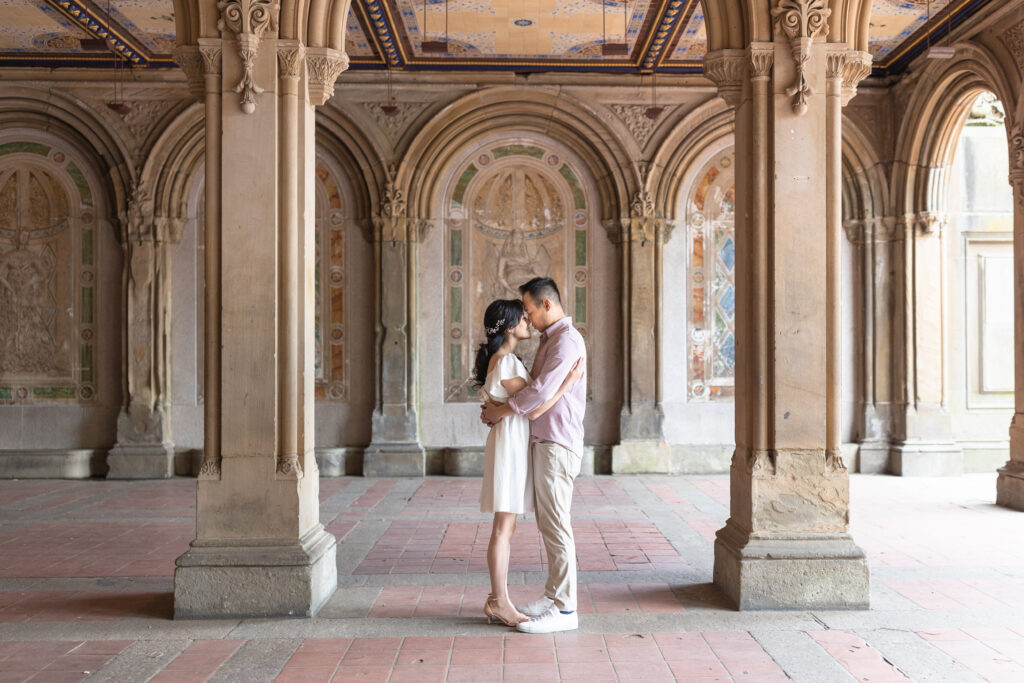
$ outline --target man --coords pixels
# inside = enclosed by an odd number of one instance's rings
[[[584,373],[550,409],[531,423],[531,451],[537,523],[547,550],[549,573],[544,596],[518,609],[532,619],[518,624],[517,629],[529,633],[548,633],[578,628],[576,558],[570,515],[574,479],[579,474],[583,451],[583,422],[586,400],[586,351],[583,339],[563,310],[557,286],[550,278],[535,278],[519,287],[527,318],[542,335],[531,373],[532,381],[505,404],[486,404],[481,411],[484,423],[493,424],[511,414],[527,415],[553,397],[577,360],[582,360]]]

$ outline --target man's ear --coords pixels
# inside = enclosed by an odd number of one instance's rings
[[[546,312],[550,312],[553,308],[553,304],[551,300],[547,298],[543,299],[543,305],[544,309]]]

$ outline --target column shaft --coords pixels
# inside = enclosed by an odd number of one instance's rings
[[[1013,238],[1014,284],[1013,306],[1014,323],[1015,413],[1009,428],[1010,444],[1010,459],[999,471],[997,482],[997,504],[1024,511],[1024,134],[1019,126],[1013,132],[1012,139],[1014,153],[1011,158],[1011,183],[1014,189],[1014,234]]]

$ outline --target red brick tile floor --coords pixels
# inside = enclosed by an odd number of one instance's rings
[[[53,481],[0,481],[0,681],[416,681],[705,681],[1024,681],[1024,514],[994,506],[994,475],[971,475],[950,479],[907,479],[853,475],[851,533],[867,554],[873,574],[870,611],[734,612],[711,582],[714,534],[728,515],[728,479],[724,476],[589,477],[578,480],[572,509],[579,568],[579,632],[531,637],[485,621],[481,609],[488,591],[486,564],[489,518],[477,511],[480,480],[438,477],[419,480],[344,478],[321,480],[321,521],[338,539],[339,589],[314,619],[172,620],[174,559],[186,549],[194,531],[195,481],[181,478],[162,482]],[[511,554],[510,592],[514,600],[528,600],[542,593],[547,561],[534,519],[521,517]]]

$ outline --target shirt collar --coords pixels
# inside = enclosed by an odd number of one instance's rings
[[[548,339],[551,335],[572,326],[572,318],[568,316],[564,316],[564,317],[553,323],[540,335],[542,340]]]

